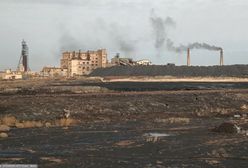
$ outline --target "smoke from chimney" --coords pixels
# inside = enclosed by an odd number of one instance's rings
[[[171,17],[167,17],[166,19],[156,16],[154,10],[152,10],[150,19],[152,24],[152,27],[154,31],[155,37],[155,48],[159,49],[162,48],[166,43],[166,46],[167,50],[179,53],[187,51],[188,49],[192,50],[193,49],[203,49],[215,51],[220,51],[223,49],[220,47],[216,46],[205,43],[196,42],[185,45],[175,46],[174,42],[168,36],[168,28],[171,27],[175,27],[176,23]]]

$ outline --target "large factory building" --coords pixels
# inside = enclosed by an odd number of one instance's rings
[[[62,56],[61,62],[61,69],[67,69],[68,76],[82,75],[86,75],[93,71],[95,69],[99,68],[103,68],[107,66],[107,53],[106,49],[99,49],[101,50],[94,51],[80,52],[82,51],[74,52],[76,51],[70,52],[64,52]]]

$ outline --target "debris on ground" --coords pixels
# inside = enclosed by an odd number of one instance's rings
[[[142,136],[146,139],[147,142],[156,142],[160,141],[163,137],[167,137],[171,136],[171,134],[161,133],[146,133]]]
[[[247,110],[248,109],[248,105],[245,104],[241,106],[242,111],[243,110]]]
[[[6,125],[0,125],[0,131],[4,132],[9,131],[10,131],[10,127]]]
[[[232,133],[230,134],[236,133],[240,133],[241,129],[240,127],[233,123],[229,122],[224,122],[226,123],[223,123],[217,127],[216,126],[213,130],[214,132],[225,133]]]
[[[8,134],[3,132],[4,133],[0,133],[0,138],[7,138],[8,136]]]
[[[124,141],[120,141],[115,144],[115,145],[120,146],[129,146],[135,143],[134,141],[128,140],[122,140]]]
[[[237,114],[233,116],[235,117],[233,118],[241,118],[241,115]]]

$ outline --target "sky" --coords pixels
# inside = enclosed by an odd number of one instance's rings
[[[63,51],[81,49],[82,51],[95,50],[102,48],[106,48],[108,52],[108,57],[109,61],[117,52],[123,57],[129,57],[136,60],[145,59],[149,59],[155,64],[161,64],[174,63],[177,65],[186,65],[186,52],[176,52],[169,50],[164,42],[158,47],[155,42],[161,33],[156,29],[151,21],[152,17],[159,18],[162,25],[159,25],[166,37],[173,41],[175,46],[186,45],[196,42],[203,43],[220,47],[224,49],[224,63],[228,65],[233,64],[248,64],[248,36],[247,32],[248,28],[248,0],[0,0],[0,35],[1,39],[0,52],[0,70],[11,68],[16,70],[21,53],[21,42],[24,38],[29,48],[29,65],[32,71],[40,71],[43,66],[59,66],[61,56]],[[205,66],[219,64],[219,52],[202,49],[191,50],[192,60],[192,65],[200,65]],[[170,18],[173,24],[169,26],[163,24]]]

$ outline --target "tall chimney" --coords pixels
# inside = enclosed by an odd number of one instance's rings
[[[220,66],[223,66],[224,64],[224,58],[223,53],[223,49],[221,49],[220,52]]]
[[[192,65],[190,63],[190,48],[188,48],[187,51],[187,66],[188,66]]]

